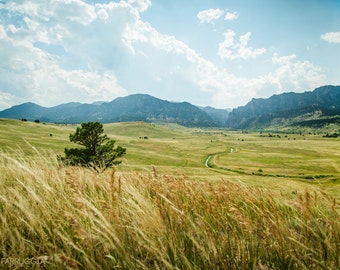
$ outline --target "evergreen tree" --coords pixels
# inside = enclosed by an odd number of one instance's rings
[[[70,135],[70,141],[81,145],[83,148],[65,148],[64,152],[66,156],[60,159],[67,165],[80,166],[92,168],[98,172],[104,171],[109,168],[122,162],[115,159],[122,157],[126,154],[126,149],[122,147],[118,146],[114,148],[115,141],[109,138],[104,132],[103,125],[98,122],[89,122],[87,123],[82,123],[80,127],[77,128],[75,133]]]

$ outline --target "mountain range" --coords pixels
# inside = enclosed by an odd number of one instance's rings
[[[300,126],[321,127],[327,124],[334,123],[340,123],[340,86],[334,86],[328,85],[317,88],[313,91],[307,91],[303,93],[296,93],[292,92],[274,95],[267,99],[252,99],[249,103],[244,106],[239,107],[233,110],[229,115],[226,126],[230,128],[243,129],[260,129],[267,128],[271,126]]]
[[[231,110],[208,107],[199,107],[186,102],[172,102],[160,99],[144,94],[135,94],[117,98],[109,102],[97,102],[90,104],[72,102],[48,108],[30,102],[14,106],[0,112],[0,118],[24,119],[30,121],[61,123],[78,123],[96,121],[103,123],[136,121],[159,122],[168,122],[195,127],[226,127],[236,129],[264,129],[273,126],[304,126],[319,127],[332,123],[340,123],[340,86],[327,85],[303,93],[296,93],[292,92],[274,95],[269,98],[252,99],[248,104]]]
[[[186,126],[197,126],[204,127],[221,126],[225,124],[227,119],[228,111],[208,107],[200,108],[187,102],[171,102],[159,99],[149,95],[143,94],[135,94],[124,97],[119,97],[110,102],[96,102],[91,104],[87,104],[72,102],[48,108],[30,102],[14,106],[0,112],[0,118],[4,118],[25,119],[29,121],[33,121],[61,123],[79,123],[93,121],[97,121],[102,123],[119,122],[139,121],[156,122],[168,122],[180,124]]]

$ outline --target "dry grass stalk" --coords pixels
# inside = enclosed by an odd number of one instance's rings
[[[154,169],[150,174],[134,173],[125,173],[118,176],[115,170],[98,175],[83,168],[61,168],[54,159],[41,157],[29,162],[24,156],[12,158],[5,153],[0,154],[0,258],[44,258],[45,268],[86,269],[244,269],[339,269],[340,241],[339,202],[325,193],[305,191],[304,195],[277,193],[224,180],[218,181],[196,181],[184,176],[176,176],[160,174]]]

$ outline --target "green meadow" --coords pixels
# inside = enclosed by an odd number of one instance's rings
[[[184,174],[198,180],[211,180],[223,178],[252,185],[274,188],[281,190],[290,190],[318,187],[329,191],[334,195],[339,195],[337,187],[340,183],[340,138],[325,138],[319,134],[251,133],[236,131],[192,128],[188,128],[174,124],[157,124],[141,122],[130,122],[128,123],[113,123],[104,125],[105,134],[116,140],[116,144],[127,148],[127,152],[117,170],[123,172],[148,172],[154,169],[162,173],[175,174],[179,175]],[[75,131],[77,125],[63,125],[23,122],[15,120],[0,120],[0,147],[3,151],[11,153],[19,151],[33,158],[37,151],[51,151],[57,155],[63,155],[64,147],[76,147],[77,145],[69,142],[69,134]]]
[[[63,155],[64,147],[76,147],[69,140],[69,134],[74,132],[77,126],[26,122],[0,119],[0,269],[180,269],[339,269],[340,241],[339,201],[340,197],[340,138],[326,138],[319,134],[258,133],[215,129],[188,128],[173,124],[158,124],[139,122],[104,124],[106,135],[116,140],[116,144],[127,148],[127,153],[122,159],[122,163],[111,170],[98,174],[86,168],[65,167],[58,162],[57,155]]]

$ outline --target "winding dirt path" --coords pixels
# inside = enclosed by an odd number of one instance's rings
[[[211,155],[209,155],[206,160],[205,162],[205,166],[207,167],[211,167],[209,165],[209,161],[211,157]]]
[[[218,169],[232,172],[245,175],[255,175],[265,177],[274,177],[289,178],[293,178],[301,180],[310,182],[312,180],[316,180],[320,178],[325,178],[334,177],[334,175],[293,175],[279,174],[281,173],[275,174],[267,174],[260,172],[248,172],[235,169],[233,169],[218,165],[215,161],[216,159],[219,155],[228,154],[235,152],[235,148],[231,147],[230,148],[229,153],[228,151],[224,151],[213,154],[208,155],[207,159],[205,161],[205,167],[214,169]],[[212,160],[211,164],[209,164],[211,158]]]
[[[217,153],[218,154],[214,154],[208,155],[207,159],[205,161],[205,167],[211,168],[212,166],[209,165],[209,162],[211,158],[215,159],[218,155],[228,153],[232,153],[234,152],[234,148],[232,147],[231,146],[229,152],[226,151]]]

